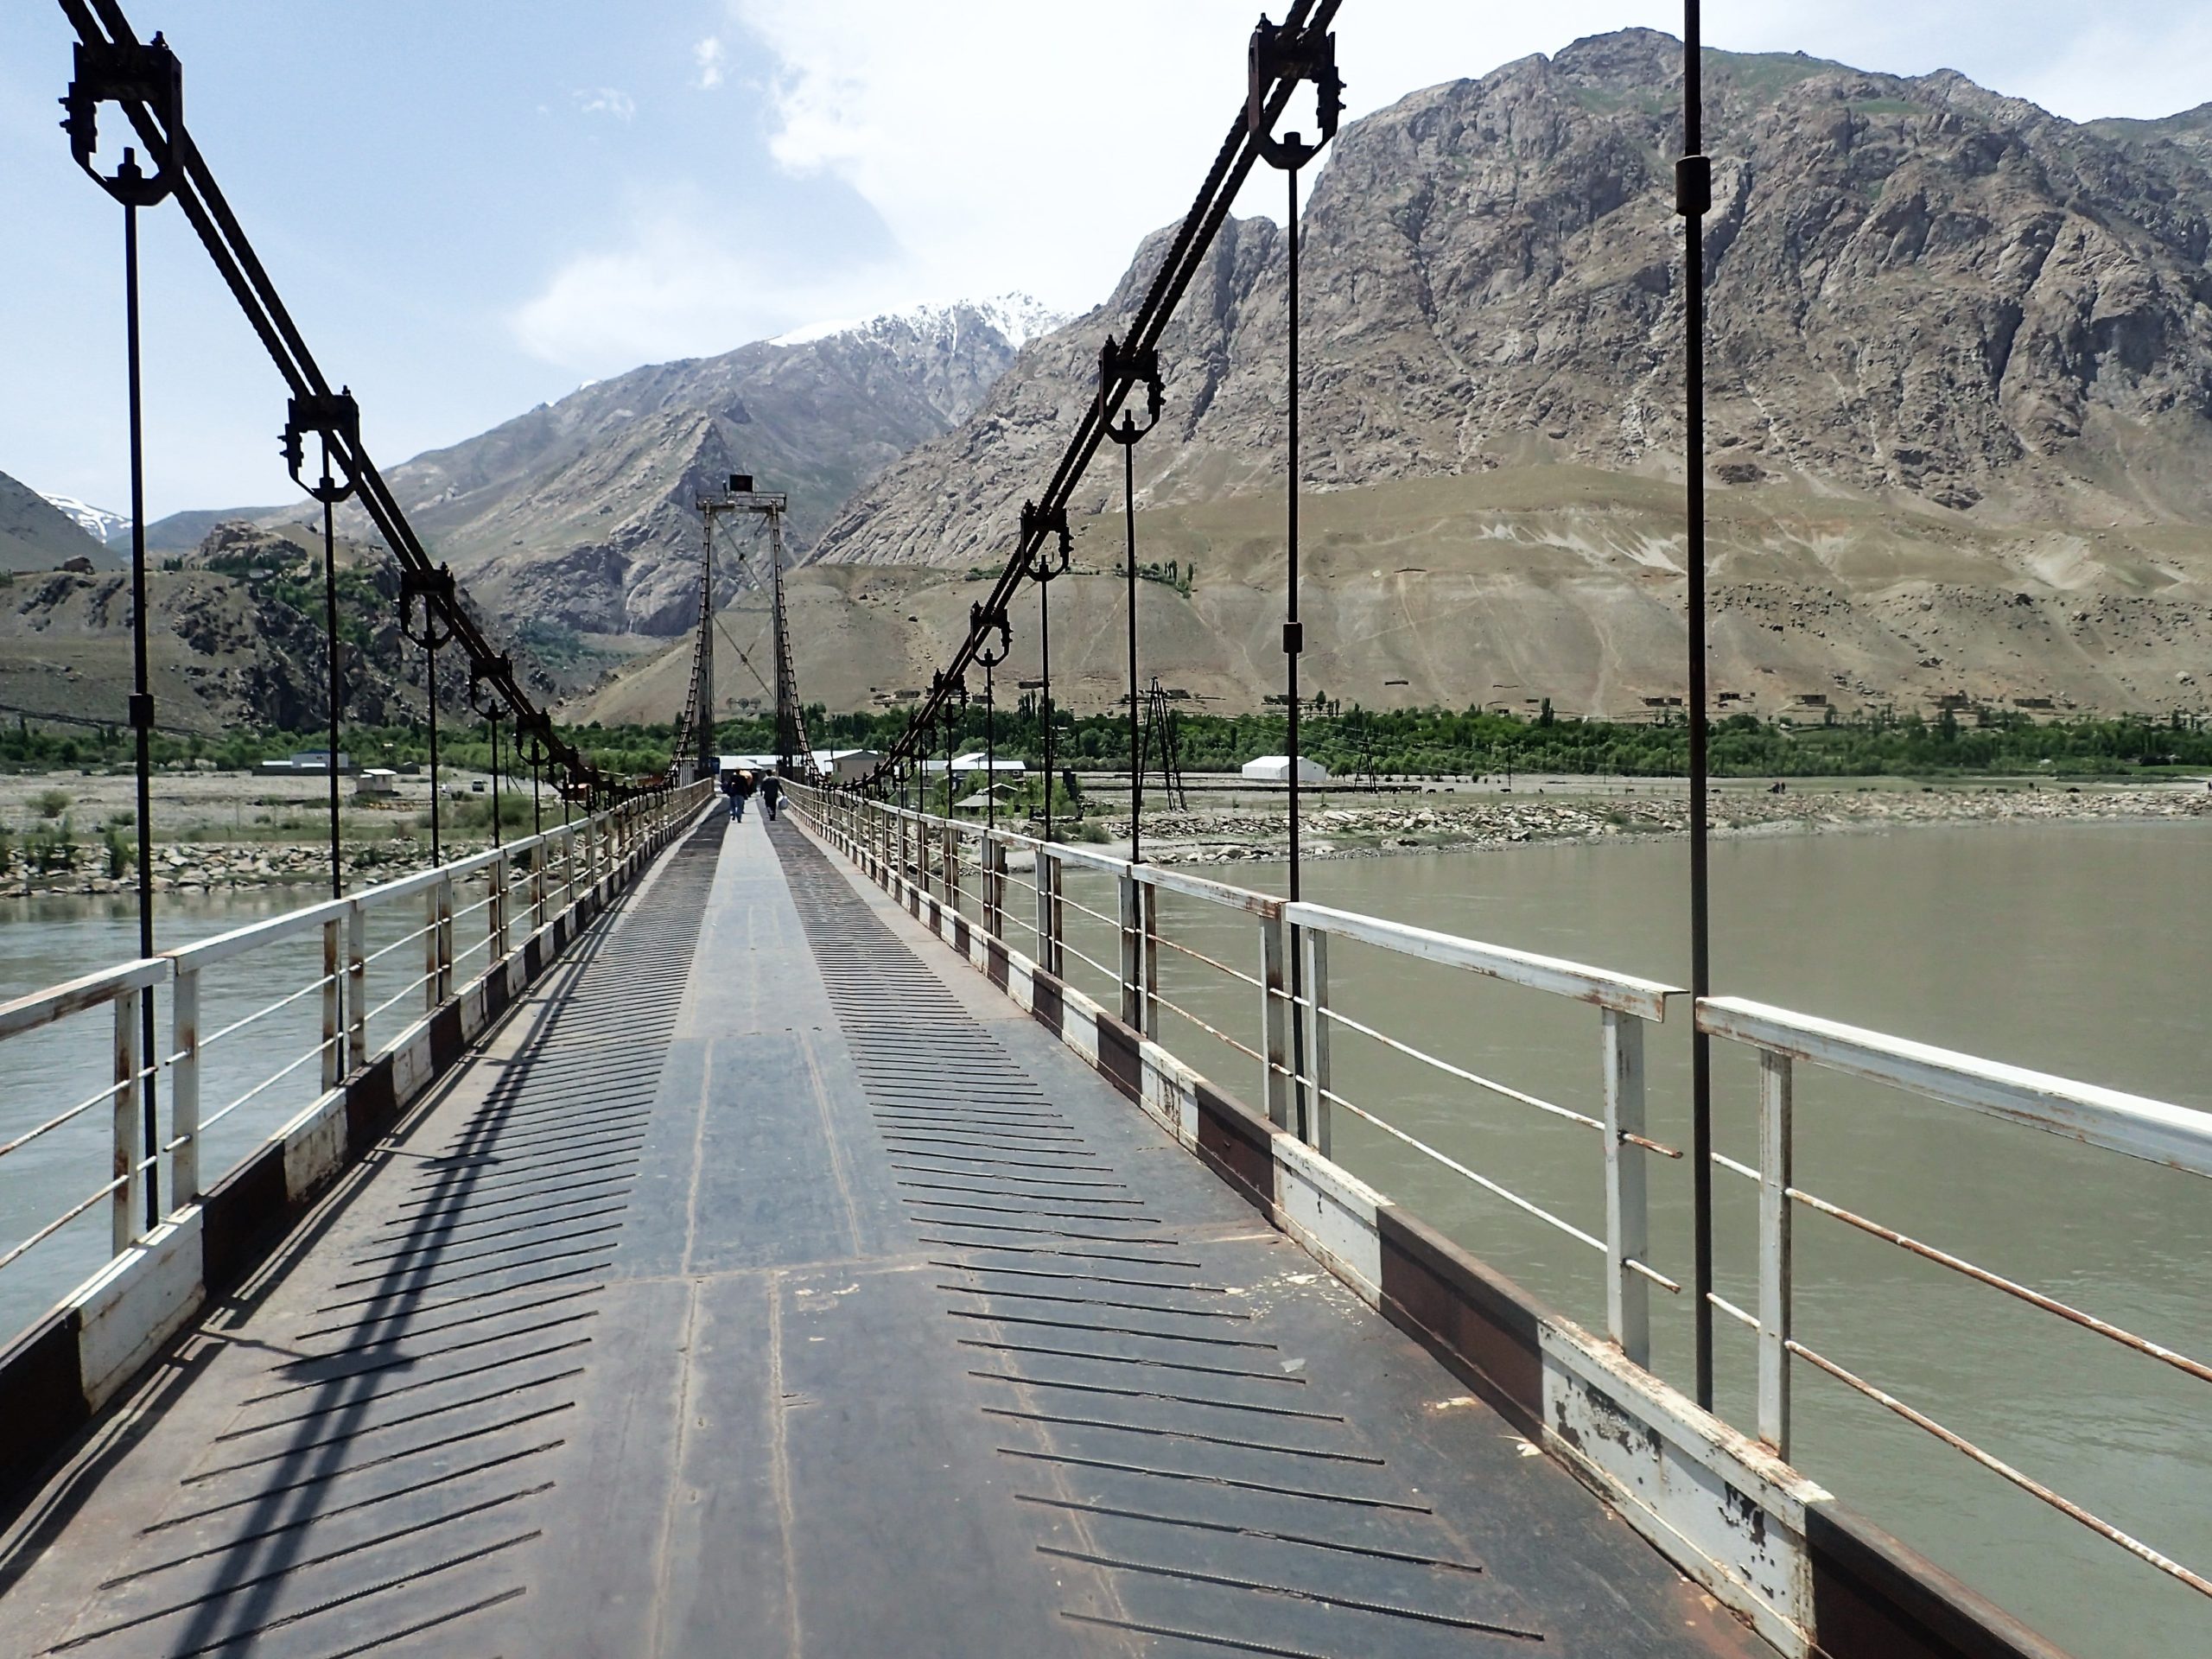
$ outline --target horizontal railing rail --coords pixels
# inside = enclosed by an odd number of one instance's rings
[[[1802,1207],[2203,1382],[2212,1383],[2212,1366],[1821,1196],[1796,1183],[1796,1067],[1808,1065],[1896,1090],[1939,1106],[1963,1109],[2199,1177],[2212,1176],[2212,1114],[2047,1074],[1741,999],[1714,997],[1699,1001],[1695,1020],[1700,1032],[1755,1051],[1760,1066],[1758,1166],[1715,1153],[1714,1165],[1758,1185],[1758,1307],[1747,1310],[1714,1294],[1713,1306],[1753,1332],[1757,1348],[1757,1414],[1758,1435],[1787,1459],[1794,1445],[1792,1361],[1800,1359],[1924,1432],[1987,1471],[2177,1581],[2212,1597],[2212,1579],[2187,1567],[1796,1336],[1795,1211]]]
[[[429,1016],[456,994],[457,966],[480,954],[486,972],[585,895],[598,893],[639,853],[711,798],[709,782],[637,798],[600,813],[336,899],[326,899],[0,1004],[0,1075],[10,1070],[5,1044],[107,1009],[113,1020],[105,1085],[66,1106],[34,1105],[21,1124],[0,1124],[0,1180],[10,1156],[111,1105],[109,1177],[86,1197],[73,1196],[20,1238],[0,1238],[1,1274],[101,1202],[111,1200],[111,1252],[117,1255],[202,1194],[201,1152],[210,1129],[257,1103],[284,1102],[283,1122],[396,1047],[404,1030],[372,1048],[370,1022],[414,1005],[410,1021]],[[319,941],[319,972],[303,965],[274,993],[222,1008],[218,1025],[202,1018],[243,959]],[[169,1041],[156,1054],[141,1054],[142,999],[168,992]],[[421,920],[372,950],[372,925],[418,899]],[[318,1027],[289,1047],[286,1015],[297,1019],[302,1004],[318,1008]],[[231,1097],[205,1111],[201,1094],[219,1069]],[[221,1067],[210,1065],[252,1036],[259,1050]],[[481,883],[482,898],[456,906],[456,888]],[[395,966],[406,978],[394,989],[387,978]],[[419,973],[406,950],[420,944]],[[154,1122],[165,1103],[167,1124]]]
[[[1645,1156],[1680,1162],[1684,1154],[1647,1134],[1643,1037],[1687,992],[1656,981],[1313,903],[1292,902],[1182,871],[875,801],[851,791],[792,788],[799,814],[817,833],[902,899],[957,901],[958,891],[931,869],[926,848],[973,845],[982,931],[1056,975],[1069,957],[1101,976],[1124,1024],[1157,1041],[1167,1013],[1242,1063],[1256,1060],[1268,1118],[1329,1155],[1338,1109],[1605,1259],[1607,1333],[1629,1361],[1650,1367],[1649,1287],[1678,1294],[1683,1287],[1650,1262]],[[1761,1067],[1758,1164],[1713,1154],[1716,1166],[1758,1185],[1758,1297],[1755,1312],[1713,1293],[1713,1306],[1757,1335],[1757,1436],[1786,1459],[1792,1451],[1789,1365],[1803,1361],[2179,1582],[2211,1595],[2211,1582],[1798,1338],[1792,1330],[1792,1211],[1805,1208],[2200,1382],[2212,1382],[2211,1364],[1819,1196],[1794,1183],[1792,1067],[1809,1065],[2196,1176],[2212,1176],[2212,1115],[1739,999],[1714,996],[1696,1005],[1697,1030],[1757,1052]],[[1603,1097],[1587,1111],[1435,1054],[1378,1016],[1359,1017],[1333,1005],[1328,957],[1332,942],[1376,950],[1596,1008]],[[1337,1086],[1332,1046],[1345,1037],[1370,1044],[1455,1085],[1600,1135],[1605,1217],[1602,1237],[1395,1120],[1395,1112],[1350,1097]],[[1236,965],[1217,944],[1164,936],[1161,895],[1196,900],[1224,916],[1247,918],[1258,933],[1254,969]],[[1253,1024],[1233,1031],[1162,992],[1161,952],[1251,1001]],[[1118,958],[1109,963],[1068,941],[1069,916],[1114,929]],[[1115,884],[1114,914],[1066,893],[1070,872]],[[1036,906],[1009,925],[1004,895],[1009,884]],[[1029,880],[1007,876],[1009,854],[1033,861]]]
[[[1644,1134],[1643,1027],[1664,1021],[1669,1000],[1685,993],[1650,980],[1261,893],[1188,872],[1001,829],[801,785],[791,792],[806,823],[901,894],[950,903],[952,895],[913,852],[932,840],[979,845],[982,931],[1058,976],[1071,957],[1107,981],[1124,1024],[1158,1040],[1164,1014],[1213,1046],[1234,1065],[1255,1065],[1267,1116],[1325,1154],[1332,1151],[1334,1113],[1340,1108],[1455,1177],[1606,1257],[1608,1332],[1637,1363],[1649,1363],[1649,1287],[1678,1294],[1680,1283],[1650,1263],[1644,1155],[1681,1156]],[[1328,946],[1333,938],[1596,1007],[1601,1102],[1585,1113],[1455,1064],[1332,1005]],[[1421,1065],[1443,1087],[1465,1086],[1602,1134],[1603,1237],[1408,1129],[1379,1103],[1353,1100],[1338,1085],[1332,1051],[1339,1033]],[[1163,895],[1195,902],[1253,931],[1249,967],[1221,950],[1170,937],[1161,923]],[[1113,927],[1120,944],[1115,962],[1104,962],[1068,939],[1068,912]],[[1112,916],[1067,893],[1070,871],[1114,882],[1118,900]],[[1205,996],[1244,998],[1249,1025],[1231,1021],[1172,982],[1185,975]],[[1004,894],[1010,885],[1034,900],[1033,918],[1007,918]],[[1029,882],[1006,874],[1009,854],[1034,861]],[[1174,973],[1163,983],[1163,952]]]

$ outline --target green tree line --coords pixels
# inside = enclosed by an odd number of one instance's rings
[[[2212,733],[2200,719],[2123,717],[2034,721],[2024,714],[2000,711],[1966,721],[1948,712],[1935,720],[1876,715],[1794,725],[1738,713],[1711,725],[1710,761],[1713,776],[1935,776],[2032,772],[2112,777],[2158,767],[2212,768]],[[1367,710],[1356,706],[1301,717],[1301,748],[1338,776],[1453,774],[1526,771],[1678,777],[1688,771],[1688,730],[1679,719],[1656,724],[1433,709]],[[133,737],[126,727],[54,727],[23,720],[0,727],[0,767],[13,772],[127,768],[132,764]],[[1179,711],[1173,716],[1181,764],[1192,772],[1224,772],[1286,747],[1286,716],[1275,710],[1234,715]],[[264,760],[322,746],[322,733],[232,730],[201,737],[156,733],[151,747],[156,766],[250,770]],[[600,767],[619,777],[658,773],[669,763],[676,734],[673,725],[593,725],[563,729]],[[1060,714],[1056,720],[1055,762],[1080,770],[1126,770],[1129,747],[1126,714]],[[821,747],[883,750],[906,728],[904,711],[830,713],[818,704],[807,711],[809,736]],[[422,725],[347,726],[340,741],[358,766],[427,764],[429,733]],[[1033,699],[1025,698],[992,718],[1000,754],[1041,763],[1043,727]],[[484,722],[442,721],[441,759],[456,767],[488,771],[492,752]],[[980,749],[987,742],[985,710],[972,702],[931,734],[931,754]],[[768,753],[774,745],[772,721],[764,716],[720,721],[714,743],[718,753]],[[503,772],[526,779],[506,730],[500,742]]]

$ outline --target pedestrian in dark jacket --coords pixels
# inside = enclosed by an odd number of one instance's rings
[[[732,767],[722,772],[720,782],[721,788],[728,803],[729,817],[733,821],[741,817],[741,806],[738,793],[738,771]]]
[[[760,796],[767,819],[772,822],[777,818],[780,795],[780,779],[772,772],[764,774],[759,785]]]
[[[756,786],[753,773],[749,770],[741,768],[737,771],[733,802],[733,818],[742,821],[745,803],[753,796]]]

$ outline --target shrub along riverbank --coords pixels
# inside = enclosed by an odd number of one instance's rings
[[[2182,717],[2035,721],[2016,711],[1974,716],[1852,717],[1809,725],[1731,715],[1711,727],[1712,775],[1725,777],[1961,776],[2029,772],[2115,779],[2165,769],[2212,769],[2212,728]],[[1370,711],[1353,707],[1301,717],[1302,748],[1339,777],[1487,773],[1535,771],[1654,777],[1683,775],[1688,770],[1688,729],[1679,721],[1636,723],[1431,709]],[[0,728],[0,770],[30,772],[130,766],[131,735],[125,728],[17,726]],[[1233,771],[1245,760],[1284,749],[1286,720],[1279,711],[1235,715],[1179,711],[1172,717],[1182,766],[1192,772]],[[322,733],[232,732],[207,738],[156,734],[152,748],[156,766],[250,769],[261,760],[322,746]],[[672,726],[593,726],[564,730],[607,771],[628,777],[664,766],[675,736]],[[1126,770],[1129,743],[1125,714],[1060,715],[1055,761],[1078,770]],[[883,749],[906,728],[906,715],[889,712],[831,715],[818,706],[807,711],[808,734],[820,747]],[[428,760],[427,731],[420,727],[344,727],[340,741],[358,765],[402,765]],[[1041,727],[1030,698],[995,715],[998,752],[1036,764],[1041,758]],[[487,769],[491,753],[482,721],[442,721],[441,759],[455,766]],[[770,721],[724,721],[715,733],[720,753],[761,753],[773,747]],[[954,720],[950,747],[963,752],[984,746],[984,711],[972,704]],[[502,743],[504,770],[516,772],[509,746]],[[942,754],[947,737],[940,729],[931,748]]]

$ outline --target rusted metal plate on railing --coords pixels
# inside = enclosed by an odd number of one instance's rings
[[[167,980],[170,972],[169,963],[162,957],[134,960],[0,1004],[0,1041],[105,1004],[118,996]]]
[[[1294,927],[1312,929],[1551,994],[1566,996],[1656,1022],[1663,1020],[1668,998],[1686,995],[1680,988],[1586,964],[1481,943],[1423,928],[1306,903],[1285,905],[1283,917]]]
[[[2212,1176],[2212,1114],[1975,1057],[1741,999],[1708,997],[1697,1006],[1697,1026],[1707,1033],[2110,1150],[2202,1175]]]

